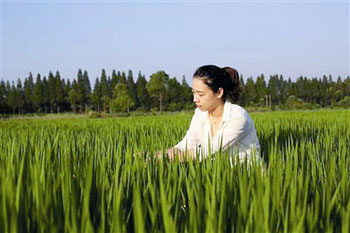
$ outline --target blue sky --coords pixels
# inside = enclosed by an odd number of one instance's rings
[[[59,70],[62,77],[72,79],[76,77],[79,68],[87,70],[92,83],[100,74],[103,67],[109,76],[113,69],[124,71],[133,70],[135,80],[139,70],[148,77],[157,70],[165,70],[171,77],[175,77],[180,81],[184,74],[190,84],[194,70],[201,65],[210,64],[235,67],[245,78],[250,76],[280,74],[286,78],[290,77],[294,80],[301,75],[309,77],[320,77],[325,74],[343,78],[350,74],[349,43],[349,1],[291,1],[209,2],[181,2],[177,1],[167,2],[126,2],[106,1],[102,2],[72,1],[1,1],[1,79],[6,80],[24,79],[31,71],[35,78],[37,73],[47,76],[49,72]]]

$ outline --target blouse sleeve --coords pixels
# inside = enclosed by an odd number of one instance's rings
[[[187,150],[190,150],[195,149],[196,152],[197,147],[200,143],[199,133],[198,130],[200,129],[201,125],[200,126],[201,123],[198,110],[200,109],[196,109],[191,121],[190,126],[186,133],[185,137],[176,145],[174,147],[184,152]]]

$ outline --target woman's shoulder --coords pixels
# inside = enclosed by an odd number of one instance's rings
[[[235,125],[235,127],[242,127],[246,129],[251,129],[254,124],[252,119],[247,111],[242,107],[236,104],[234,104],[230,103],[227,108],[230,110],[228,116],[226,116],[226,121],[230,122],[230,123]]]
[[[229,102],[225,103],[225,110],[227,109],[229,112],[230,113],[229,116],[230,119],[241,118],[248,118],[249,116],[248,112],[242,107],[236,104],[233,104]]]

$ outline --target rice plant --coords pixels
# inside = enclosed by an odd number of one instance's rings
[[[75,118],[69,119],[20,119],[0,121],[0,232],[233,232],[350,232],[350,111],[326,111],[314,112],[284,112],[252,114],[262,149],[265,173],[260,164],[234,163],[232,167],[227,154],[220,152],[202,161],[181,162],[177,159],[172,162],[165,158],[160,160],[155,159],[147,153],[171,147],[182,139],[189,125],[191,114],[182,114],[163,116],[96,119]],[[141,155],[134,157],[135,152]]]

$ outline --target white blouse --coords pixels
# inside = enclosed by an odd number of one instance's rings
[[[190,150],[194,149],[196,154],[199,153],[199,160],[206,157],[210,154],[217,152],[221,147],[223,151],[229,150],[230,159],[236,159],[232,155],[238,155],[240,161],[251,160],[254,154],[255,158],[260,161],[259,152],[260,154],[260,147],[253,121],[246,110],[239,106],[226,101],[224,105],[224,109],[222,119],[217,132],[215,136],[212,136],[211,132],[211,128],[208,111],[202,111],[198,108],[195,109],[195,112],[192,118],[190,126],[184,138],[176,145],[174,147],[182,151]]]

